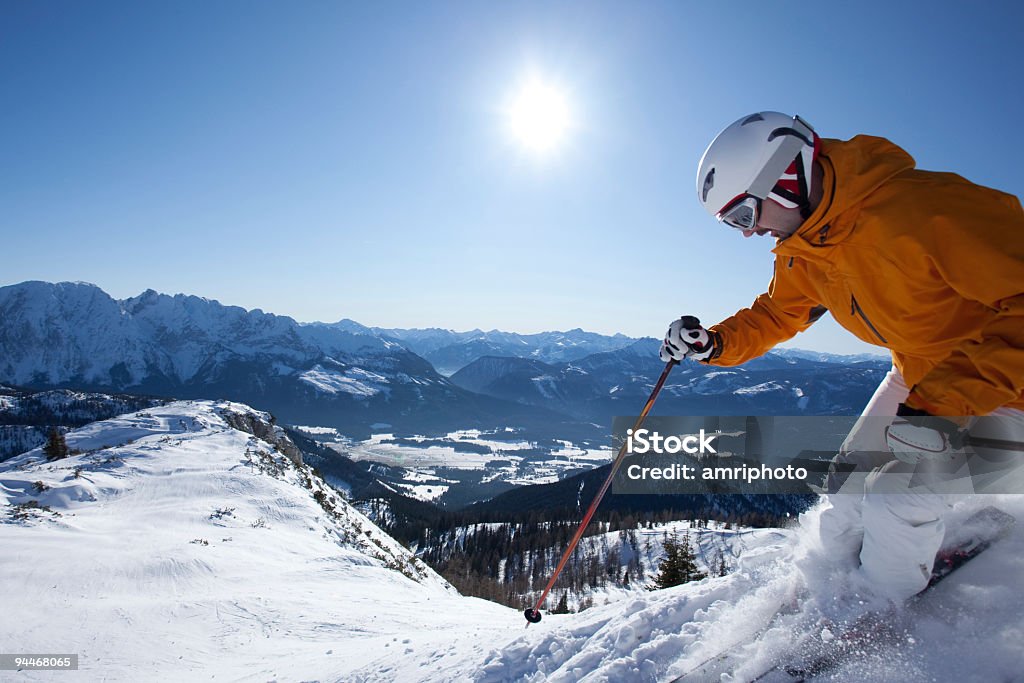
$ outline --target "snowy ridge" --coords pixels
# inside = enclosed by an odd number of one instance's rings
[[[659,399],[658,408],[666,414],[858,414],[891,363],[877,358],[853,363],[832,357],[816,360],[776,355],[772,352],[737,367],[724,369],[696,364],[683,364],[671,374]],[[645,401],[664,366],[658,357],[658,341],[647,339],[613,351],[594,353],[570,362],[545,363],[532,359],[487,356],[479,358],[450,376],[454,384],[475,392],[523,404],[540,406],[598,424],[618,415],[628,415]]]
[[[884,353],[839,354],[786,347],[777,347],[771,352],[781,357],[791,359],[804,359],[822,362],[839,363],[856,363],[883,360],[889,360],[889,355]]]
[[[81,667],[92,680],[184,680],[221,673],[230,679],[309,678],[340,679],[352,667],[387,653],[408,614],[458,598],[444,581],[322,483],[314,474],[252,435],[229,427],[228,422],[266,421],[269,417],[236,403],[177,402],[85,426],[66,435],[71,457],[48,463],[37,448],[0,465],[0,567],[6,585],[19,587],[4,596],[0,641],[13,651],[40,652],[55,648],[81,654]],[[390,615],[379,629],[372,624],[379,614]],[[336,658],[326,653],[333,648],[345,648]],[[483,616],[493,609],[486,605],[476,608]]]

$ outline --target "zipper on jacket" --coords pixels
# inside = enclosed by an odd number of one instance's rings
[[[887,344],[887,340],[880,333],[860,307],[855,297],[851,293],[851,314],[860,318],[880,341]]]

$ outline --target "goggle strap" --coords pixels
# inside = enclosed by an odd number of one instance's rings
[[[799,205],[803,200],[798,194],[784,188],[777,186],[772,189],[771,194],[777,195],[781,198]],[[801,182],[801,192],[806,184],[802,183]]]

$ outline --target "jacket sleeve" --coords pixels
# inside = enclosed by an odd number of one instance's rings
[[[1024,212],[1017,197],[972,185],[972,192],[964,191],[966,201],[954,202],[951,209],[929,221],[927,230],[921,232],[924,245],[938,274],[962,297],[981,303],[991,310],[991,315],[975,334],[929,372],[912,389],[907,405],[939,415],[954,416],[985,415],[1002,406],[1020,399],[1024,391]]]
[[[776,257],[775,272],[767,292],[758,296],[751,307],[743,309],[709,329],[716,339],[716,353],[706,362],[711,365],[726,366],[738,365],[762,355],[778,344],[787,340],[808,328],[827,311],[824,307],[804,293],[805,289],[800,284],[807,278],[801,263],[793,264],[788,257]]]

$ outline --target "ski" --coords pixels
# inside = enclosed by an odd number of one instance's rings
[[[799,664],[776,665],[754,681],[766,680],[769,674],[783,670],[789,677],[784,679],[796,683],[827,672],[841,665],[852,654],[896,640],[905,629],[899,628],[895,613],[868,612],[826,640],[816,639],[812,652],[804,655],[804,661]],[[994,507],[986,507],[972,515],[962,526],[958,534],[959,540],[943,549],[937,556],[930,581],[925,589],[907,601],[904,610],[912,613],[934,587],[1008,534],[1016,520],[1013,516]]]

